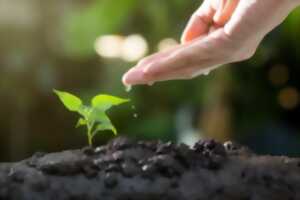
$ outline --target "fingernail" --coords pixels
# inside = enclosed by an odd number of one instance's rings
[[[184,31],[180,39],[180,43],[183,44],[186,42],[185,37],[186,33],[185,32],[187,31]]]
[[[145,84],[144,75],[144,73],[142,69],[140,68],[135,67],[130,70],[123,76],[122,80],[125,86],[126,85],[130,85]]]
[[[127,80],[127,73],[123,75],[122,80],[123,84],[126,86],[130,85]]]

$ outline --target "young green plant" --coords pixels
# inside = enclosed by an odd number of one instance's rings
[[[113,96],[101,94],[96,96],[92,98],[90,106],[83,104],[82,100],[78,97],[70,93],[58,90],[54,90],[55,94],[56,94],[67,109],[72,112],[76,112],[81,116],[78,121],[76,127],[86,126],[87,130],[88,144],[92,146],[94,137],[99,131],[110,130],[116,135],[117,131],[116,129],[105,112],[114,106],[117,106],[129,102],[129,99],[125,99]]]

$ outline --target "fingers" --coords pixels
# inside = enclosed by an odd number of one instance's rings
[[[211,59],[208,57],[210,57],[205,50],[207,45],[204,41],[200,41],[200,44],[197,44],[198,40],[191,42],[187,45],[183,45],[179,46],[168,54],[161,55],[157,55],[145,59],[142,63],[146,64],[144,65],[140,64],[136,67],[132,68],[123,78],[123,82],[127,85],[150,84],[155,82],[176,79],[187,79],[192,78],[200,74],[204,74],[207,70],[208,67],[213,67],[218,64],[220,60],[215,58]],[[199,49],[204,49],[202,51],[199,52]],[[155,56],[158,59],[154,59]],[[199,45],[202,47],[199,48]]]
[[[215,6],[216,12],[213,18],[214,24],[218,25],[218,21],[216,20],[219,20],[221,16],[222,16],[227,3],[228,3],[227,0],[219,0],[219,2],[215,5],[213,6]]]
[[[180,46],[176,46],[171,49],[161,52],[156,53],[141,60],[136,66],[131,69],[123,76],[122,80],[125,85],[145,84],[147,81],[144,71],[147,66],[158,62],[171,54],[176,51],[180,48]]]
[[[192,47],[190,46],[183,48],[179,49],[163,59],[160,60],[156,62],[152,62],[152,63],[145,67],[143,71],[146,77],[153,79],[160,74],[167,73],[171,73],[176,70],[191,66],[196,62],[196,58],[198,58],[198,56],[196,57]]]
[[[204,2],[198,10],[193,14],[188,23],[184,31],[181,39],[182,43],[186,43],[191,41],[201,36],[201,35],[205,35],[210,32],[212,25],[219,27],[223,26],[229,21],[239,2],[239,0],[217,0],[219,1],[211,0],[205,0]]]
[[[191,79],[202,74],[206,74],[210,72],[212,70],[219,66],[219,65],[216,60],[206,59],[208,60],[202,60],[196,65],[177,68],[171,71],[163,70],[165,71],[160,71],[156,73],[151,73],[147,76],[151,79],[151,83],[163,81],[172,80],[182,80]]]
[[[139,64],[124,75],[123,80],[124,84],[127,85],[150,84],[158,81],[174,79],[184,79],[191,78],[196,75],[202,72],[206,67],[210,67],[214,66],[219,63],[222,64],[227,58],[226,54],[227,50],[223,43],[219,43],[223,40],[217,40],[214,38],[222,38],[222,31],[221,28],[218,32],[217,30],[212,34],[202,39],[201,38],[193,41],[187,44],[180,45],[169,51],[165,52],[158,53],[153,56],[143,59]]]
[[[223,26],[229,21],[237,6],[239,2],[239,0],[221,0],[218,5],[217,8],[217,10],[213,18],[214,22],[217,26]]]
[[[198,53],[192,48],[192,44],[187,47],[182,44],[174,49],[169,50],[165,52],[160,52],[146,58],[139,62],[136,66],[131,69],[124,75],[122,80],[125,86],[126,85],[151,84],[157,81],[166,80],[170,80],[170,76],[176,78],[176,76],[181,75],[175,72],[188,67],[193,66],[199,56],[194,54]]]
[[[183,43],[187,43],[202,35],[207,34],[211,25],[213,21],[213,17],[215,13],[215,11],[212,7],[212,5],[211,0],[205,0],[204,2],[198,10],[193,14],[188,23],[182,35],[181,42]]]
[[[135,67],[131,69],[123,76],[122,81],[125,86],[137,85],[141,84],[145,84],[146,82],[145,77],[143,72],[143,68],[139,67]]]
[[[140,61],[139,62],[135,67],[144,67],[146,66],[153,61],[160,60],[158,59],[163,59],[163,58],[168,56],[178,49],[179,47],[179,45],[178,45],[174,47],[173,47],[170,49],[164,51],[158,52],[145,58]]]

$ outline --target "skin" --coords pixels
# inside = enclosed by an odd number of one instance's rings
[[[260,43],[267,34],[283,22],[290,12],[300,4],[300,0],[205,0],[202,4],[191,17],[182,35],[181,44],[169,50],[163,52],[159,52],[143,59],[123,76],[123,83],[126,85],[150,84],[161,81],[180,79],[190,79],[205,73],[225,64],[241,61],[251,58],[254,54]]]

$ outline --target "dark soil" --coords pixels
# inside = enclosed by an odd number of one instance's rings
[[[183,144],[177,145],[172,143],[150,142],[134,142],[124,138],[119,138],[104,146],[93,148],[85,148],[81,150],[68,151],[48,154],[38,153],[26,160],[16,163],[0,164],[0,200],[296,200],[300,199],[300,159],[295,159],[284,157],[258,156],[252,153],[246,148],[229,142],[224,144],[217,143],[211,140],[199,141],[192,149]]]

